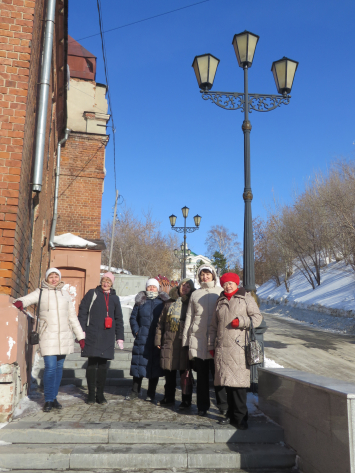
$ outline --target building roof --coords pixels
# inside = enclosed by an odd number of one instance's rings
[[[79,43],[69,35],[68,36],[68,56],[75,56],[87,58],[96,58],[96,56],[91,53],[87,50]]]

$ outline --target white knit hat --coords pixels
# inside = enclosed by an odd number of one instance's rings
[[[45,280],[47,280],[48,276],[52,273],[55,273],[59,275],[60,281],[61,279],[61,272],[56,268],[49,268],[46,272],[45,276]]]
[[[146,289],[149,286],[156,286],[159,291],[160,284],[159,286],[159,282],[154,278],[152,278],[148,280],[146,284]]]

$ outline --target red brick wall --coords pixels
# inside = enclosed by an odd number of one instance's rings
[[[49,235],[52,217],[53,193],[54,157],[58,136],[62,136],[66,111],[65,74],[65,47],[60,40],[65,36],[67,16],[59,13],[66,3],[57,2],[56,25],[53,52],[53,68],[47,118],[47,131],[43,172],[43,191],[38,195],[32,192],[31,188],[37,116],[36,111],[40,78],[40,64],[42,50],[45,8],[45,0],[28,1],[24,0],[0,0],[0,108],[0,293],[15,296],[26,293],[28,278],[30,291],[38,286],[38,280],[45,270],[48,259],[48,252],[44,237]],[[33,227],[31,221],[32,209],[33,209]],[[26,276],[26,269],[31,271]]]
[[[62,149],[61,158],[60,178],[58,208],[58,220],[56,234],[71,233],[76,234],[83,238],[92,239],[99,239],[101,227],[101,208],[104,174],[105,147],[108,141],[108,136],[104,135],[73,132]]]

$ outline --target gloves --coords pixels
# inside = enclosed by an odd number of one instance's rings
[[[124,348],[124,341],[122,340],[117,340],[116,342],[118,346],[120,349],[121,350],[125,349]]]
[[[237,328],[239,327],[239,320],[240,319],[236,318],[231,322],[231,327],[236,329]]]
[[[17,301],[13,303],[14,306],[20,310],[23,310],[24,306],[23,308],[23,304],[22,301]]]
[[[85,346],[85,340],[83,339],[79,341],[79,343],[81,350],[83,350]]]
[[[214,358],[215,354],[215,350],[210,350],[209,352],[212,357]]]

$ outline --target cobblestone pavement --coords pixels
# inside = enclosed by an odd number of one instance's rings
[[[145,401],[146,389],[142,388],[139,399],[132,401],[125,400],[126,395],[130,392],[130,387],[119,387],[109,386],[105,388],[105,396],[108,402],[104,405],[95,404],[90,406],[85,403],[87,392],[86,388],[73,388],[75,394],[68,397],[65,393],[58,396],[58,400],[63,406],[62,410],[53,410],[48,413],[44,413],[41,409],[33,413],[26,414],[26,412],[14,421],[22,419],[27,422],[32,421],[48,421],[93,422],[138,422],[142,421],[191,423],[200,425],[214,423],[223,417],[221,415],[215,404],[214,389],[210,388],[211,402],[211,406],[209,411],[207,417],[201,417],[197,415],[196,398],[196,393],[193,394],[192,407],[184,411],[179,411],[178,407],[181,401],[181,391],[177,390],[176,402],[174,407],[161,407],[157,406],[157,402],[163,398],[164,386],[157,386],[157,394],[154,403]],[[37,396],[38,408],[42,407],[44,402],[42,394],[41,396]]]

